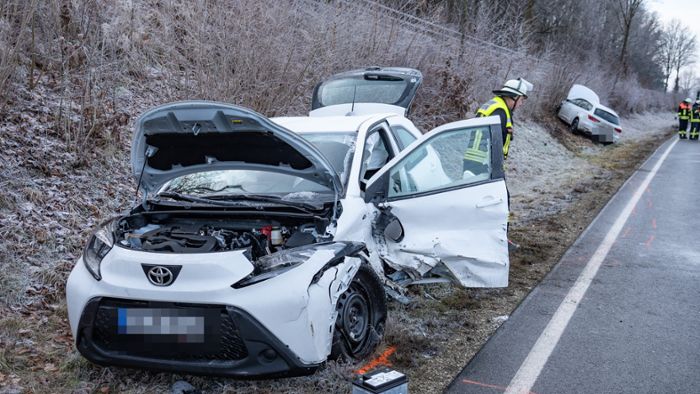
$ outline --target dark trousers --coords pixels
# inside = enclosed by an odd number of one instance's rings
[[[679,119],[679,136],[681,139],[685,139],[686,137],[686,132],[688,127],[688,123],[689,123],[687,119]]]
[[[463,171],[469,170],[470,171],[475,175],[488,172],[488,166],[484,164],[469,160],[464,159],[466,160],[463,160]]]
[[[700,130],[700,119],[697,121],[691,121],[690,124],[690,128],[689,139],[694,140],[698,140],[698,138]]]

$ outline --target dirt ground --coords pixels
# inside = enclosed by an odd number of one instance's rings
[[[349,392],[352,373],[368,361],[356,364],[330,363],[313,376],[278,380],[244,381],[98,367],[84,360],[73,347],[68,326],[64,292],[65,280],[94,225],[133,202],[133,188],[128,165],[128,141],[110,141],[117,147],[99,152],[89,149],[78,151],[67,149],[66,142],[42,126],[52,119],[46,108],[50,103],[29,100],[20,114],[0,120],[0,185],[5,192],[0,195],[0,370],[0,393],[41,392],[111,393],[116,392],[172,392],[173,383],[183,380],[202,392]],[[510,285],[505,289],[469,290],[445,285],[422,286],[410,289],[414,302],[408,305],[391,302],[386,337],[375,355],[408,375],[411,393],[437,392],[443,389],[553,265],[621,185],[657,146],[671,135],[672,116],[642,115],[624,119],[622,140],[614,146],[601,146],[570,132],[554,117],[543,122],[519,124],[507,170],[513,217],[510,228],[510,240],[520,246],[511,251]]]

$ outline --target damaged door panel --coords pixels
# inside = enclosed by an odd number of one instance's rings
[[[509,267],[507,241],[508,197],[502,168],[501,141],[496,118],[482,118],[452,123],[431,131],[402,152],[368,182],[365,200],[376,204],[382,212],[375,221],[375,237],[383,238],[384,248],[378,248],[384,259],[394,269],[403,271],[414,281],[446,275],[464,287],[507,287]]]

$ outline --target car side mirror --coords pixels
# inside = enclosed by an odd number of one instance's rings
[[[404,235],[404,230],[402,225],[397,217],[393,216],[387,220],[388,222],[383,232],[385,237],[395,242],[399,242],[403,239]]]

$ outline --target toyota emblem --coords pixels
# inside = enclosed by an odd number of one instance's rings
[[[151,283],[156,286],[167,286],[171,284],[174,280],[174,276],[172,271],[168,268],[163,266],[154,266],[148,270],[147,275],[148,278]]]

